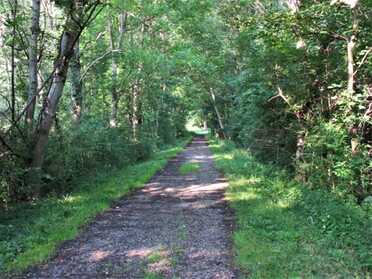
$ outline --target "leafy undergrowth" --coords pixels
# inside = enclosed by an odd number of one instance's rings
[[[236,210],[237,230],[234,234],[235,250],[237,257],[236,262],[249,278],[370,278],[371,256],[369,244],[371,223],[368,214],[359,208],[344,204],[335,196],[326,192],[308,190],[299,182],[286,176],[284,172],[280,171],[274,167],[260,163],[250,155],[247,151],[236,148],[232,143],[212,139],[209,144],[216,159],[217,168],[223,170],[230,184],[226,194],[232,207]]]
[[[89,222],[91,218],[101,211],[110,207],[111,202],[139,187],[145,183],[173,157],[182,150],[190,139],[179,141],[176,145],[165,147],[154,155],[150,160],[122,169],[116,169],[93,175],[84,181],[71,193],[61,198],[49,198],[36,202],[21,205],[5,213],[0,213],[0,277],[19,272],[32,265],[39,263],[53,253],[58,243],[71,239],[79,235],[79,228]]]

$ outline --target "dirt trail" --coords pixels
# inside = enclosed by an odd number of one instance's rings
[[[112,208],[97,216],[85,230],[81,237],[64,243],[51,260],[34,268],[19,278],[74,278],[79,279],[90,278],[146,278],[146,275],[157,273],[163,278],[175,279],[180,278],[200,279],[209,278],[237,278],[237,273],[232,264],[231,248],[232,214],[226,202],[222,200],[223,189],[227,186],[219,176],[213,165],[213,156],[204,137],[197,135],[178,156],[172,159],[164,169],[158,173],[143,187],[134,192],[131,196],[124,197],[116,202]],[[200,170],[181,175],[178,170],[181,164],[199,161]]]

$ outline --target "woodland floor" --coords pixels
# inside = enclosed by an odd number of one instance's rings
[[[17,278],[80,278],[167,278],[171,279],[180,278],[200,279],[209,278],[238,278],[238,272],[233,265],[233,257],[231,253],[231,236],[233,224],[232,212],[223,198],[223,191],[227,184],[218,174],[213,164],[213,156],[204,137],[200,135],[195,137],[181,153],[170,161],[164,169],[156,174],[148,183],[129,196],[124,197],[114,203],[112,207],[94,218],[79,238],[64,243],[50,260],[27,271]],[[183,164],[198,162],[200,166],[199,170],[180,175],[178,170]]]

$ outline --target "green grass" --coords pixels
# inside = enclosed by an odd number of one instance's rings
[[[163,279],[163,277],[157,273],[153,272],[146,272],[144,276],[144,279]]]
[[[0,213],[0,277],[19,272],[42,261],[53,254],[58,243],[77,237],[80,233],[79,228],[87,223],[101,211],[109,208],[111,202],[139,187],[145,183],[173,157],[182,150],[190,139],[178,142],[176,146],[169,146],[156,153],[150,160],[122,169],[116,169],[109,172],[99,173],[84,180],[69,194],[62,197],[47,198],[37,202],[23,204],[4,213]]]
[[[186,163],[182,165],[179,169],[179,174],[182,175],[186,174],[187,173],[199,170],[200,166],[200,164],[196,162],[194,163]]]
[[[148,257],[147,261],[151,263],[153,263],[163,259],[164,258],[164,254],[161,253],[157,251],[154,252]]]
[[[370,278],[371,256],[369,245],[371,223],[368,215],[362,209],[343,204],[336,196],[320,191],[311,191],[299,182],[288,177],[284,172],[277,169],[273,166],[264,165],[256,160],[246,151],[235,147],[233,143],[220,141],[212,138],[210,145],[216,159],[216,167],[223,170],[230,183],[226,193],[228,200],[236,212],[237,228],[233,237],[235,242],[234,249],[237,255],[236,260],[237,265],[245,272],[247,278]]]
[[[194,130],[193,132],[198,135],[201,134],[208,134],[209,132],[210,131],[206,131],[202,129],[198,129],[200,130]]]

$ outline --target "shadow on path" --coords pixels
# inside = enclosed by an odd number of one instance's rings
[[[51,260],[30,270],[19,278],[80,278],[145,278],[147,274],[156,273],[163,278],[173,279],[178,278],[237,278],[237,272],[232,264],[233,259],[230,253],[232,224],[232,213],[223,197],[223,189],[228,185],[219,176],[213,165],[213,156],[203,135],[197,135],[179,155],[174,158],[144,186],[133,193],[116,201],[112,208],[97,216],[85,230],[81,237],[64,243]],[[200,166],[199,170],[179,176],[179,168],[183,163],[198,162]]]

